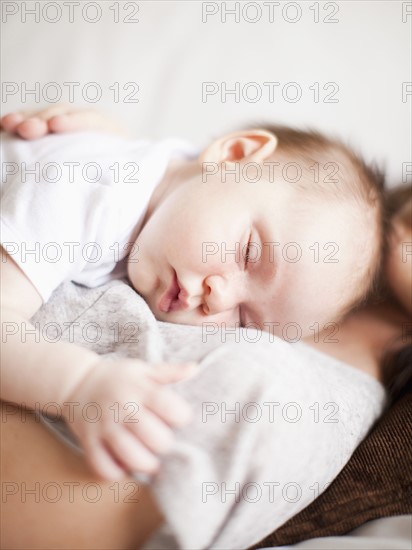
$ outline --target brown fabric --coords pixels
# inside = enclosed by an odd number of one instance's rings
[[[342,535],[358,527],[367,521],[383,517],[412,513],[412,392],[408,392],[403,398],[393,404],[375,425],[371,432],[358,447],[345,467],[331,485],[310,505],[252,548],[256,549],[264,547],[294,544],[303,540],[319,537]]]

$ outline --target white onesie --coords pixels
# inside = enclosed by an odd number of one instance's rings
[[[1,145],[1,244],[31,281],[45,302],[61,283],[69,280],[92,288],[126,275],[126,256],[138,253],[133,244],[137,236],[153,191],[162,179],[172,157],[195,157],[198,153],[189,143],[176,139],[169,139],[154,143],[147,140],[133,140],[102,133],[83,132],[70,134],[48,135],[33,142],[2,134]]]

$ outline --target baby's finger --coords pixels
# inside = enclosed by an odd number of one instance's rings
[[[151,390],[146,393],[144,401],[145,406],[149,409],[167,424],[173,427],[177,427],[182,426],[188,423],[191,417],[191,409],[187,402],[177,394],[163,386],[156,386]]]
[[[49,128],[50,120],[53,120],[53,117],[64,115],[69,112],[69,106],[63,104],[59,104],[31,114],[28,112],[23,113],[24,119],[15,129],[15,132],[21,137],[25,139],[37,139],[49,133],[50,129]]]
[[[115,124],[113,122],[113,128],[107,118],[102,116],[100,112],[92,110],[84,110],[82,111],[78,111],[57,115],[50,119],[48,123],[49,129],[50,132],[59,133],[91,130],[96,131],[105,131],[114,129]]]
[[[4,121],[7,130],[15,133],[21,137],[28,140],[37,139],[49,133],[48,122],[51,117],[69,112],[69,107],[64,104],[60,104],[38,111],[26,111],[10,114],[8,119]]]
[[[34,116],[43,120],[48,121],[54,117],[63,115],[67,114],[71,112],[71,107],[67,104],[61,103],[56,105],[50,106],[37,112],[32,116]],[[30,115],[27,115],[27,119],[28,117]]]
[[[28,140],[36,139],[42,137],[48,133],[48,129],[47,122],[40,118],[32,117],[24,120],[15,127],[15,133],[21,137]]]
[[[8,132],[13,133],[15,132],[17,125],[21,123],[24,119],[25,118],[23,114],[19,112],[14,112],[16,113],[11,113],[3,116],[0,121],[1,128]]]
[[[85,450],[85,454],[86,460],[94,472],[96,472],[101,478],[114,481],[123,479],[127,474],[123,466],[116,461],[105,444],[100,444],[96,443],[93,447],[89,446],[87,443],[83,443]]]
[[[111,452],[114,458],[130,472],[136,471],[148,474],[153,474],[158,470],[160,463],[159,459],[144,446],[134,434],[127,429],[122,429],[120,426],[117,430],[104,437],[104,443]]]
[[[194,362],[188,362],[190,363],[176,364],[171,364],[163,363],[165,364],[156,365],[152,370],[148,371],[148,375],[153,379],[159,383],[164,384],[174,383],[191,377],[197,372],[196,368],[197,364]]]
[[[172,447],[174,436],[172,429],[168,426],[155,415],[147,409],[139,410],[139,411],[135,418],[125,419],[124,424],[130,431],[133,434],[151,451],[156,454],[168,452]]]
[[[21,135],[19,125],[24,122],[34,119],[38,119],[47,121],[52,117],[66,113],[70,111],[70,107],[65,104],[58,104],[60,105],[55,105],[42,110],[32,110],[17,111],[3,116],[0,121],[0,124],[3,129],[11,133],[17,133],[27,139],[33,139],[33,137],[42,137],[45,126],[43,125],[39,127],[37,121],[34,124],[30,123],[29,126],[23,126],[21,132],[25,135]],[[38,135],[40,127],[42,130],[39,136]]]
[[[49,131],[55,133],[59,133],[79,131],[91,129],[96,130],[101,123],[100,118],[102,117],[95,112],[85,110],[70,113],[58,114],[50,119],[48,123]]]

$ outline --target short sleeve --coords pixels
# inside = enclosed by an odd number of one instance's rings
[[[109,243],[116,240],[116,219],[119,215],[120,196],[108,180],[110,157],[104,167],[100,157],[113,148],[110,141],[105,144],[100,136],[82,134],[66,136],[49,136],[33,142],[28,142],[7,136],[2,137],[1,151],[2,155],[1,218],[1,244],[34,285],[45,303],[54,289],[67,279],[74,281],[79,273],[96,265],[111,253]],[[99,169],[102,175],[97,179]]]
[[[24,182],[16,177],[8,186],[2,198],[1,219],[1,244],[31,281],[38,291],[45,303],[55,288],[66,279],[73,279],[88,263],[96,260],[100,253],[99,246],[99,228],[102,223],[102,214],[104,210],[104,204],[111,199],[107,196],[111,190],[97,184],[85,185],[81,182],[60,181],[53,183],[42,180],[36,181],[33,175]]]

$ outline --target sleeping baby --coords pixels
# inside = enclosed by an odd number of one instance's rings
[[[127,470],[153,474],[159,466],[158,455],[168,451],[173,439],[173,429],[190,419],[189,407],[167,385],[193,374],[193,365],[147,365],[132,359],[105,360],[89,350],[64,342],[53,343],[26,334],[29,320],[60,284],[67,280],[89,287],[99,286],[114,278],[125,278],[145,299],[158,320],[193,325],[214,324],[220,328],[252,326],[281,337],[292,324],[302,337],[337,322],[366,298],[376,282],[383,240],[381,192],[383,183],[381,174],[341,142],[316,132],[273,126],[241,130],[216,138],[201,151],[184,141],[173,138],[154,142],[115,135],[118,128],[96,112],[74,111],[62,106],[31,114],[13,113],[2,118],[2,210],[1,214],[3,353],[1,398],[33,409],[55,401],[83,446],[90,466],[104,479],[120,479]],[[99,422],[88,422],[72,404],[98,402],[104,412]],[[144,422],[126,423],[131,403],[138,403]],[[115,402],[120,415],[112,415]]]

